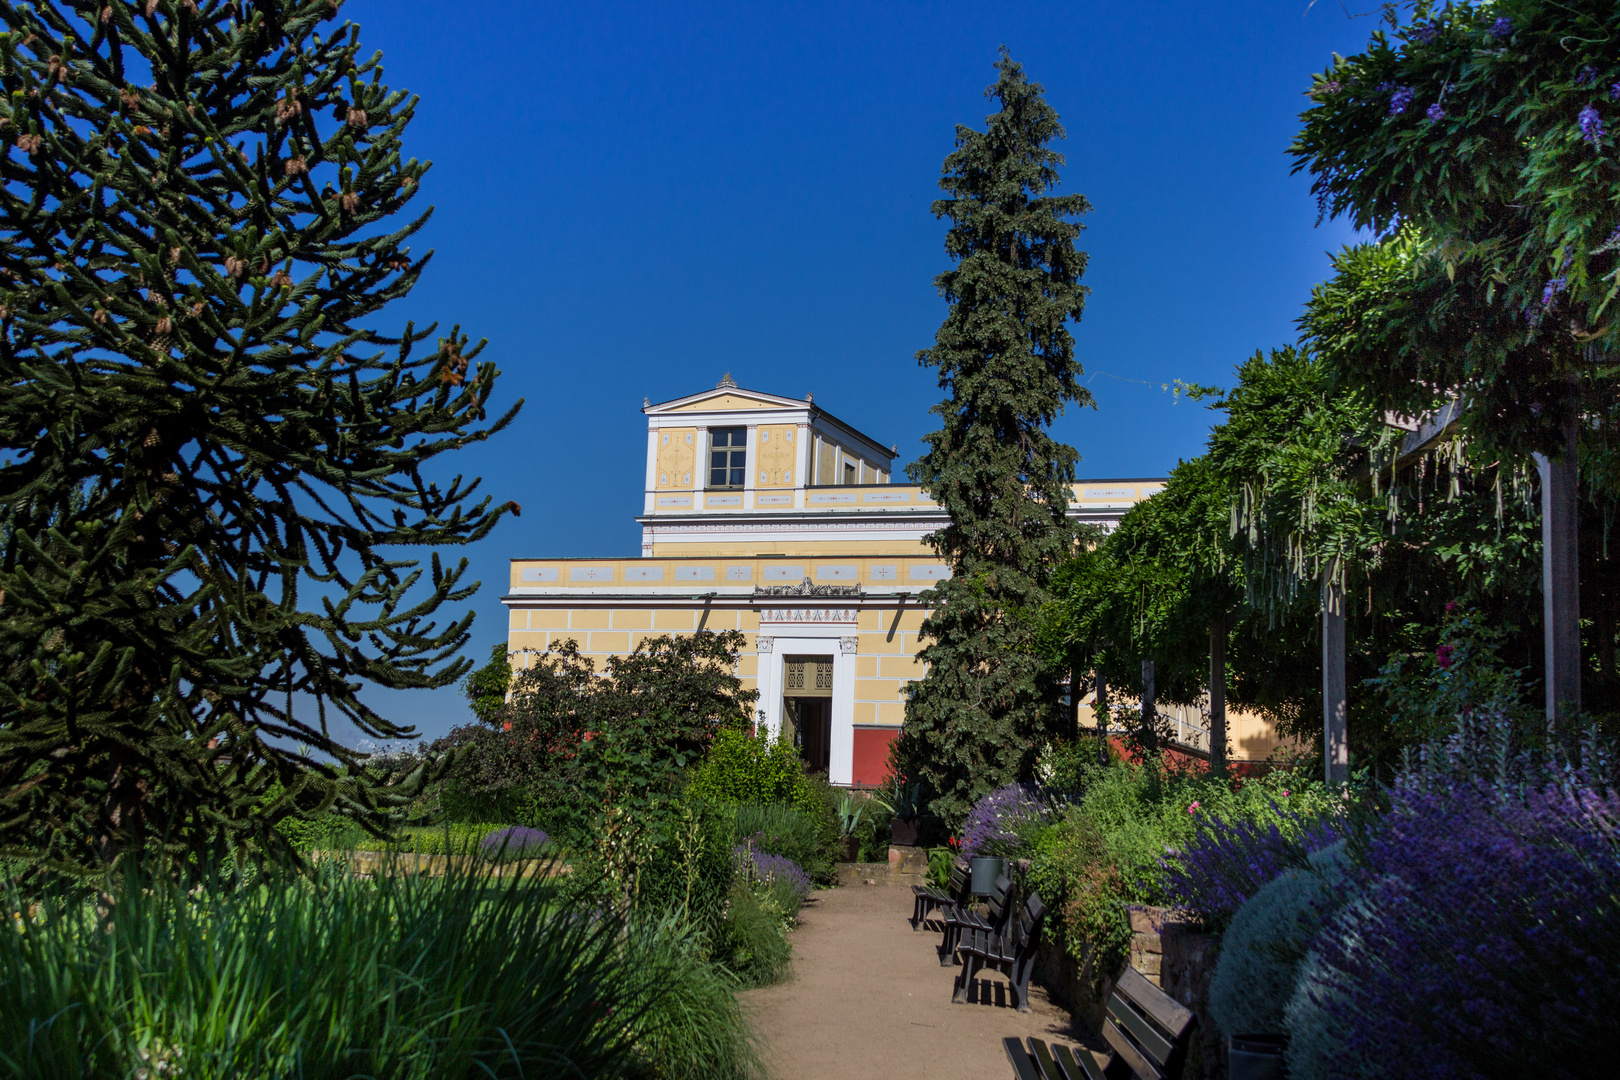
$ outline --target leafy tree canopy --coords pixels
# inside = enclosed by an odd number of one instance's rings
[[[0,848],[59,865],[100,866],[157,840],[182,859],[230,847],[275,847],[277,819],[335,809],[380,827],[393,798],[363,781],[362,756],[330,737],[330,713],[377,740],[410,735],[361,701],[362,687],[435,688],[460,680],[471,612],[440,621],[440,609],[469,600],[476,586],[435,552],[483,539],[508,507],[476,498],[477,481],[434,479],[435,460],[506,426],[517,408],[485,422],[496,371],[458,329],[436,339],[434,327],[385,332],[378,315],[413,288],[429,259],[406,246],[427,215],[402,218],[429,169],[403,150],[416,99],[383,84],[379,55],[363,56],[357,26],[329,24],[341,5],[327,0],[48,0],[24,6],[0,0],[0,134],[0,564]],[[405,549],[435,551],[427,567]]]
[[[1339,58],[1314,81],[1293,154],[1297,170],[1309,170],[1324,214],[1340,214],[1394,242],[1346,252],[1336,266],[1342,280],[1319,291],[1305,325],[1347,380],[1372,392],[1375,403],[1413,413],[1444,396],[1461,397],[1474,441],[1515,451],[1562,451],[1565,426],[1581,408],[1605,408],[1615,400],[1613,354],[1620,337],[1613,301],[1620,286],[1620,212],[1613,189],[1620,64],[1612,47],[1620,15],[1603,0],[1507,0],[1437,4],[1419,0],[1402,26],[1393,3],[1386,11],[1390,29],[1377,31],[1364,53]],[[1345,311],[1343,300],[1356,294],[1367,302]]]

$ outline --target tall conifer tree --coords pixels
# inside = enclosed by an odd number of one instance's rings
[[[357,26],[333,24],[339,0],[0,0],[0,175],[0,785],[0,848],[60,865],[105,866],[132,849],[162,842],[176,859],[274,843],[277,819],[335,808],[376,824],[388,808],[355,754],[330,737],[330,713],[377,739],[408,734],[361,701],[360,687],[430,688],[460,679],[470,612],[438,623],[434,613],[473,594],[460,566],[422,565],[402,550],[465,544],[485,536],[507,506],[472,500],[478,481],[433,482],[429,462],[507,425],[516,409],[485,423],[495,370],[457,329],[423,350],[436,328],[383,333],[376,314],[412,289],[428,260],[405,246],[427,215],[391,222],[417,194],[427,166],[404,155],[400,139],[417,102],[383,85],[379,56],[361,57]]]
[[[1083,195],[1052,195],[1064,158],[1047,146],[1064,135],[1058,116],[1003,48],[996,83],[985,91],[1002,105],[982,132],[960,125],[939,185],[949,196],[932,203],[933,214],[950,222],[945,249],[958,264],[934,280],[951,307],[932,348],[917,353],[920,364],[936,369],[947,398],[934,408],[944,426],[924,438],[929,448],[908,472],[945,509],[951,521],[928,541],[949,564],[953,575],[922,597],[934,610],[924,624],[926,677],[914,684],[899,753],[915,777],[925,781],[945,817],[961,816],[973,800],[1000,785],[1029,778],[1041,738],[1063,719],[1057,687],[1036,655],[1034,616],[1045,600],[1049,573],[1072,549],[1075,533],[1066,515],[1077,452],[1053,439],[1047,429],[1068,402],[1091,404],[1066,323],[1080,318],[1087,290],[1081,283],[1087,256],[1074,246],[1082,226],[1072,219],[1091,209]]]

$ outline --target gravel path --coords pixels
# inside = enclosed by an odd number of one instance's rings
[[[1004,1080],[1013,1076],[1000,1041],[1004,1036],[1029,1035],[1075,1042],[1068,1012],[1050,1002],[1042,988],[1031,987],[1031,1012],[1021,1014],[1010,1006],[1005,979],[992,973],[979,980],[966,1005],[951,1004],[952,981],[957,968],[940,968],[935,950],[940,934],[910,929],[911,893],[905,886],[855,886],[818,891],[802,911],[800,927],[792,934],[794,974],[786,983],[741,994],[752,1017],[774,1080]]]

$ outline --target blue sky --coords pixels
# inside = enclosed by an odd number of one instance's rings
[[[1174,379],[1229,386],[1233,367],[1256,350],[1294,341],[1300,306],[1350,232],[1341,222],[1317,226],[1314,201],[1285,156],[1311,75],[1337,52],[1359,52],[1374,24],[1328,0],[1162,3],[562,4],[484,0],[463,7],[409,0],[348,0],[342,15],[361,24],[363,45],[383,51],[387,84],[421,95],[406,151],[435,165],[422,186],[436,212],[414,248],[436,252],[422,285],[388,317],[461,324],[503,369],[494,405],[527,400],[516,425],[453,464],[525,510],[467,553],[480,589],[471,655],[482,659],[506,631],[500,598],[510,557],[636,555],[645,442],[641,405],[710,387],[728,370],[740,385],[798,397],[809,391],[831,412],[914,458],[940,392],[913,354],[929,344],[946,310],[931,281],[946,266],[943,225],[928,210],[957,123],[982,127],[997,49],[1004,42],[1064,119],[1064,191],[1085,193],[1096,209],[1085,219],[1091,297],[1074,337],[1098,408],[1069,411],[1055,432],[1079,450],[1081,477],[1157,476],[1202,450],[1212,414],[1158,388]],[[470,718],[457,694],[372,694],[373,705],[432,737]]]

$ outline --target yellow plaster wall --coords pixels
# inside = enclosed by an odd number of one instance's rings
[[[733,410],[782,410],[783,406],[758,400],[753,398],[729,393],[722,393],[705,397],[697,401],[668,410],[670,412],[717,411]]]
[[[655,458],[657,487],[661,490],[689,490],[701,485],[696,466],[697,456],[703,449],[697,446],[697,430],[693,428],[663,428],[658,431]]]
[[[756,430],[755,453],[755,479],[757,488],[790,488],[803,479],[792,475],[797,460],[797,425],[760,425]]]

